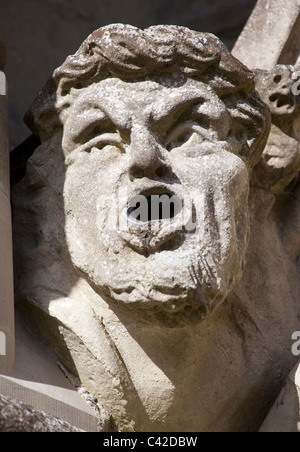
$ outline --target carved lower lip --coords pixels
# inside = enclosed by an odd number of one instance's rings
[[[122,208],[122,223],[120,223],[119,236],[129,247],[140,253],[149,255],[154,252],[161,251],[175,250],[180,247],[185,240],[185,233],[191,231],[185,227],[193,221],[194,209],[192,199],[181,193],[176,193],[170,187],[164,184],[158,185],[151,184],[147,187],[140,187],[141,191],[136,188],[127,199]],[[158,210],[158,215],[150,216],[148,206],[149,196],[162,196],[166,194],[166,200],[170,201],[171,197],[174,202],[174,206],[167,210],[165,215]],[[145,216],[142,220],[132,213],[136,206],[133,202],[140,195],[143,199],[148,197],[145,202]]]
[[[154,221],[146,223],[135,223],[129,222],[132,226],[126,231],[122,231],[121,236],[126,243],[134,250],[143,254],[147,254],[158,251],[164,251],[173,249],[173,250],[181,246],[185,238],[183,233],[184,229],[183,223],[175,220],[175,225],[169,222],[163,220],[161,221]]]
[[[160,222],[165,221],[163,222],[171,221],[182,211],[182,203],[179,197],[170,192],[162,192],[160,193],[154,193],[147,195],[147,193],[134,196],[129,200],[126,214],[129,221],[136,224],[146,224],[159,221]]]

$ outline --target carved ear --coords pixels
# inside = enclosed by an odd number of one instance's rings
[[[270,71],[256,70],[256,89],[265,103],[269,106],[272,116],[272,126],[268,140],[260,162],[255,170],[256,174],[255,183],[275,193],[280,193],[297,177],[300,170],[300,105],[297,104],[297,98],[294,87],[299,84],[298,80],[300,73],[297,72],[293,66],[277,65]]]

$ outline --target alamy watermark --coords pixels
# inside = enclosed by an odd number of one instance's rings
[[[291,89],[294,96],[299,96],[300,94],[300,71],[294,71],[291,78]]]
[[[5,96],[6,94],[6,78],[3,72],[1,70],[0,73],[0,96]]]
[[[97,198],[97,220],[96,222],[98,229],[103,230],[126,231],[132,227],[139,228],[149,227],[150,229],[159,227],[166,228],[170,230],[180,230],[187,233],[194,233],[199,223],[199,218],[196,218],[195,210],[195,203],[190,199],[184,199],[172,193],[154,193],[149,195],[135,194],[132,197],[126,190],[121,193],[117,193],[108,197],[102,195]],[[203,208],[197,210],[201,212]]]
[[[300,71],[293,71],[292,74],[289,79],[285,79],[284,81],[284,85],[281,86],[283,87],[281,88],[290,90],[295,97],[296,95],[296,97],[300,95]],[[280,77],[280,80],[282,80],[282,77]]]
[[[292,336],[292,341],[293,339],[294,343],[292,347],[292,354],[295,356],[300,356],[300,331],[295,331]]]
[[[6,356],[6,337],[5,332],[4,334],[1,330],[0,333],[0,356]]]

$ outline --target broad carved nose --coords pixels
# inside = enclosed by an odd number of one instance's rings
[[[129,176],[130,180],[146,177],[150,179],[161,179],[168,182],[172,176],[172,170],[170,166],[163,157],[160,149],[160,145],[146,127],[137,126],[133,128],[131,135],[130,157],[129,172]]]

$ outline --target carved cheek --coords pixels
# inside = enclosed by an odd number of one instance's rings
[[[245,162],[238,156],[226,150],[228,145],[222,141],[217,143],[206,143],[198,145],[194,153],[198,157],[190,158],[187,153],[179,149],[174,150],[170,153],[170,157],[173,170],[181,181],[183,185],[190,187],[213,187],[227,189],[229,192],[237,186],[248,186],[249,182],[249,174]]]
[[[85,231],[87,226],[84,222],[89,219],[88,224],[94,223],[98,203],[104,199],[111,199],[117,184],[120,172],[119,167],[116,163],[119,157],[113,154],[114,149],[107,149],[100,151],[95,149],[95,151],[89,154],[83,152],[76,156],[74,163],[70,165],[67,169],[64,189],[65,207],[68,216],[70,211],[78,224],[83,224]]]
[[[246,166],[242,160],[239,160],[236,165],[229,168],[229,175],[228,180],[230,184],[231,190],[235,191],[236,193],[239,188],[242,192],[247,191],[248,191],[249,187],[249,174]]]
[[[227,138],[230,128],[231,119],[228,111],[224,104],[218,97],[219,96],[214,95],[209,102],[205,102],[199,109],[198,111],[201,115],[201,113],[209,119],[211,127],[215,130],[217,136],[220,141],[224,140]]]

